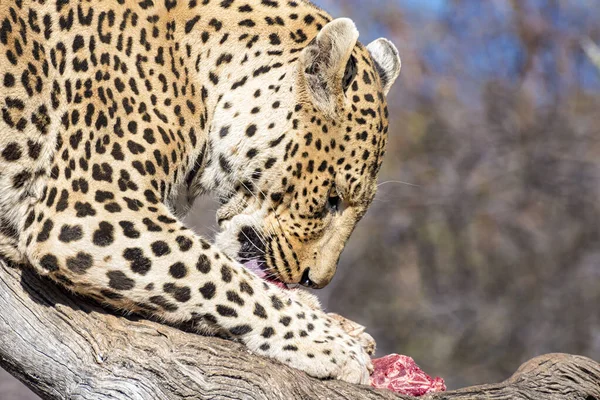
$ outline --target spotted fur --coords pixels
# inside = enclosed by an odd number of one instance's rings
[[[332,279],[343,245],[375,196],[377,176],[385,150],[388,126],[385,95],[400,71],[400,60],[393,45],[383,38],[366,47],[357,42],[358,32],[350,19],[333,19],[305,0],[145,0],[139,1],[11,0],[0,2],[0,255],[15,262],[27,264],[69,289],[126,311],[153,315],[170,323],[187,322],[201,331],[236,337],[251,349],[317,376],[366,383],[370,362],[364,346],[318,308],[303,292],[279,289],[273,282],[323,287]],[[180,220],[200,194],[213,194],[223,203],[217,214],[221,231],[213,245],[186,228]],[[240,264],[251,260],[261,267],[268,280],[263,280]]]

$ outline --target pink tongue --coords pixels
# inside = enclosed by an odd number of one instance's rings
[[[257,260],[254,260],[243,263],[244,267],[246,268],[258,276],[263,279],[265,279],[266,275],[266,273],[261,269]]]
[[[244,267],[252,272],[260,278],[274,285],[283,289],[287,289],[287,285],[280,281],[274,280],[268,278],[266,273],[260,266],[258,260],[254,260],[243,263]]]

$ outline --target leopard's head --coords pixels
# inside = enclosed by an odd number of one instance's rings
[[[378,39],[365,47],[358,42],[358,31],[350,19],[337,19],[326,24],[310,42],[290,60],[288,70],[282,69],[272,75],[272,81],[247,88],[248,103],[262,103],[260,115],[248,123],[227,125],[227,134],[234,138],[221,153],[241,155],[242,163],[237,156],[224,157],[236,179],[232,190],[222,198],[222,205],[217,214],[221,231],[216,241],[229,255],[244,263],[258,274],[275,282],[289,284],[297,283],[316,288],[326,287],[334,275],[339,257],[351,233],[370,205],[377,191],[377,179],[386,147],[388,124],[386,96],[400,72],[401,62],[396,48],[387,39]]]

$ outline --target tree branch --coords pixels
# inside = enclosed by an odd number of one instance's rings
[[[356,386],[337,381],[320,381],[271,360],[251,354],[246,348],[233,342],[200,336],[146,320],[114,316],[82,299],[73,298],[29,270],[10,267],[0,260],[0,365],[22,381],[44,399],[76,399],[80,400],[131,399],[153,400],[182,399],[410,399],[387,391],[377,391],[365,386]],[[523,365],[513,377],[500,384],[481,386],[425,397],[430,400],[491,398],[498,399],[567,399],[600,400],[600,365],[584,357],[556,354],[537,358]]]

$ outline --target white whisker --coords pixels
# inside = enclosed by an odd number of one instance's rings
[[[414,187],[421,187],[421,185],[413,184],[408,182],[400,181],[387,181],[377,185],[378,188],[385,185],[393,183],[396,184],[401,184]]]

